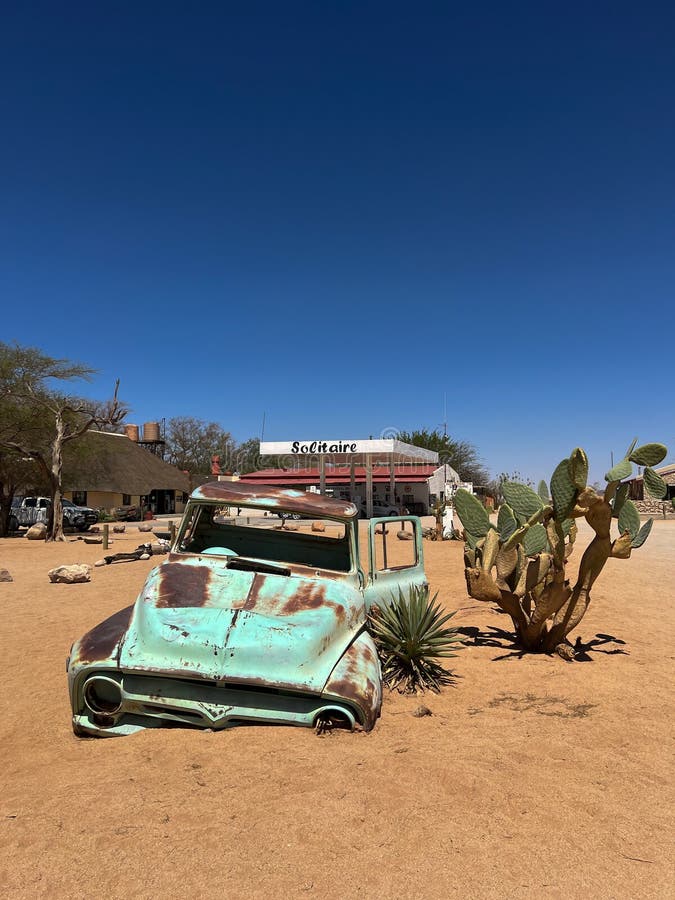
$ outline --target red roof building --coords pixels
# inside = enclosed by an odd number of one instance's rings
[[[421,463],[394,465],[394,490],[392,495],[391,471],[388,464],[374,464],[372,470],[373,502],[407,509],[410,514],[427,515],[434,506],[437,496],[442,495],[446,480],[458,481],[457,473],[450,467]],[[240,482],[252,485],[256,484],[318,491],[320,484],[320,471],[318,467],[302,468],[284,468],[263,469],[240,476]],[[354,485],[352,490],[350,466],[344,464],[326,465],[325,476],[326,494],[337,499],[351,500],[359,506],[365,504],[367,479],[365,466],[354,466]]]

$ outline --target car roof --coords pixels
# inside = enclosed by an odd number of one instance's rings
[[[275,511],[279,509],[318,517],[322,516],[342,518],[356,518],[358,514],[357,507],[349,501],[334,499],[320,494],[276,486],[235,482],[212,482],[200,486],[192,492],[191,499],[213,501],[232,506],[245,506]]]

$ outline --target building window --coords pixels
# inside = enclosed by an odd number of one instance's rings
[[[87,491],[72,491],[72,502],[76,505],[82,506],[86,506],[87,502]]]
[[[131,505],[131,495],[127,494],[123,494],[122,503],[123,506],[127,506]]]

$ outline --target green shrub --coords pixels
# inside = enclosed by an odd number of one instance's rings
[[[455,613],[443,614],[437,601],[437,593],[430,599],[428,587],[412,586],[406,595],[399,589],[398,597],[394,595],[391,603],[373,609],[369,618],[369,629],[379,653],[384,681],[391,689],[395,688],[402,693],[412,693],[428,689],[437,692],[452,679],[452,674],[436,660],[456,657],[454,644],[462,638],[455,628],[445,626]]]

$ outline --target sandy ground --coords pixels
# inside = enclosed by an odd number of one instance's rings
[[[15,583],[0,585],[2,612],[0,650],[3,667],[0,796],[0,883],[9,897],[429,897],[664,897],[673,895],[673,681],[675,601],[675,522],[658,522],[648,543],[628,561],[611,560],[595,589],[592,605],[578,632],[587,646],[585,663],[515,653],[508,636],[509,619],[466,597],[459,543],[424,543],[429,581],[466,635],[466,646],[454,662],[456,685],[424,699],[434,716],[413,718],[419,698],[387,694],[381,719],[372,734],[336,732],[320,738],[305,728],[251,727],[211,733],[195,730],[153,730],[118,740],[81,740],[72,736],[64,664],[72,640],[135,597],[153,561],[96,569],[90,585],[50,585],[45,572],[56,563],[95,561],[102,549],[78,542],[46,546],[20,538],[0,540],[0,564],[10,569]],[[132,549],[145,538],[132,528],[113,550]]]

